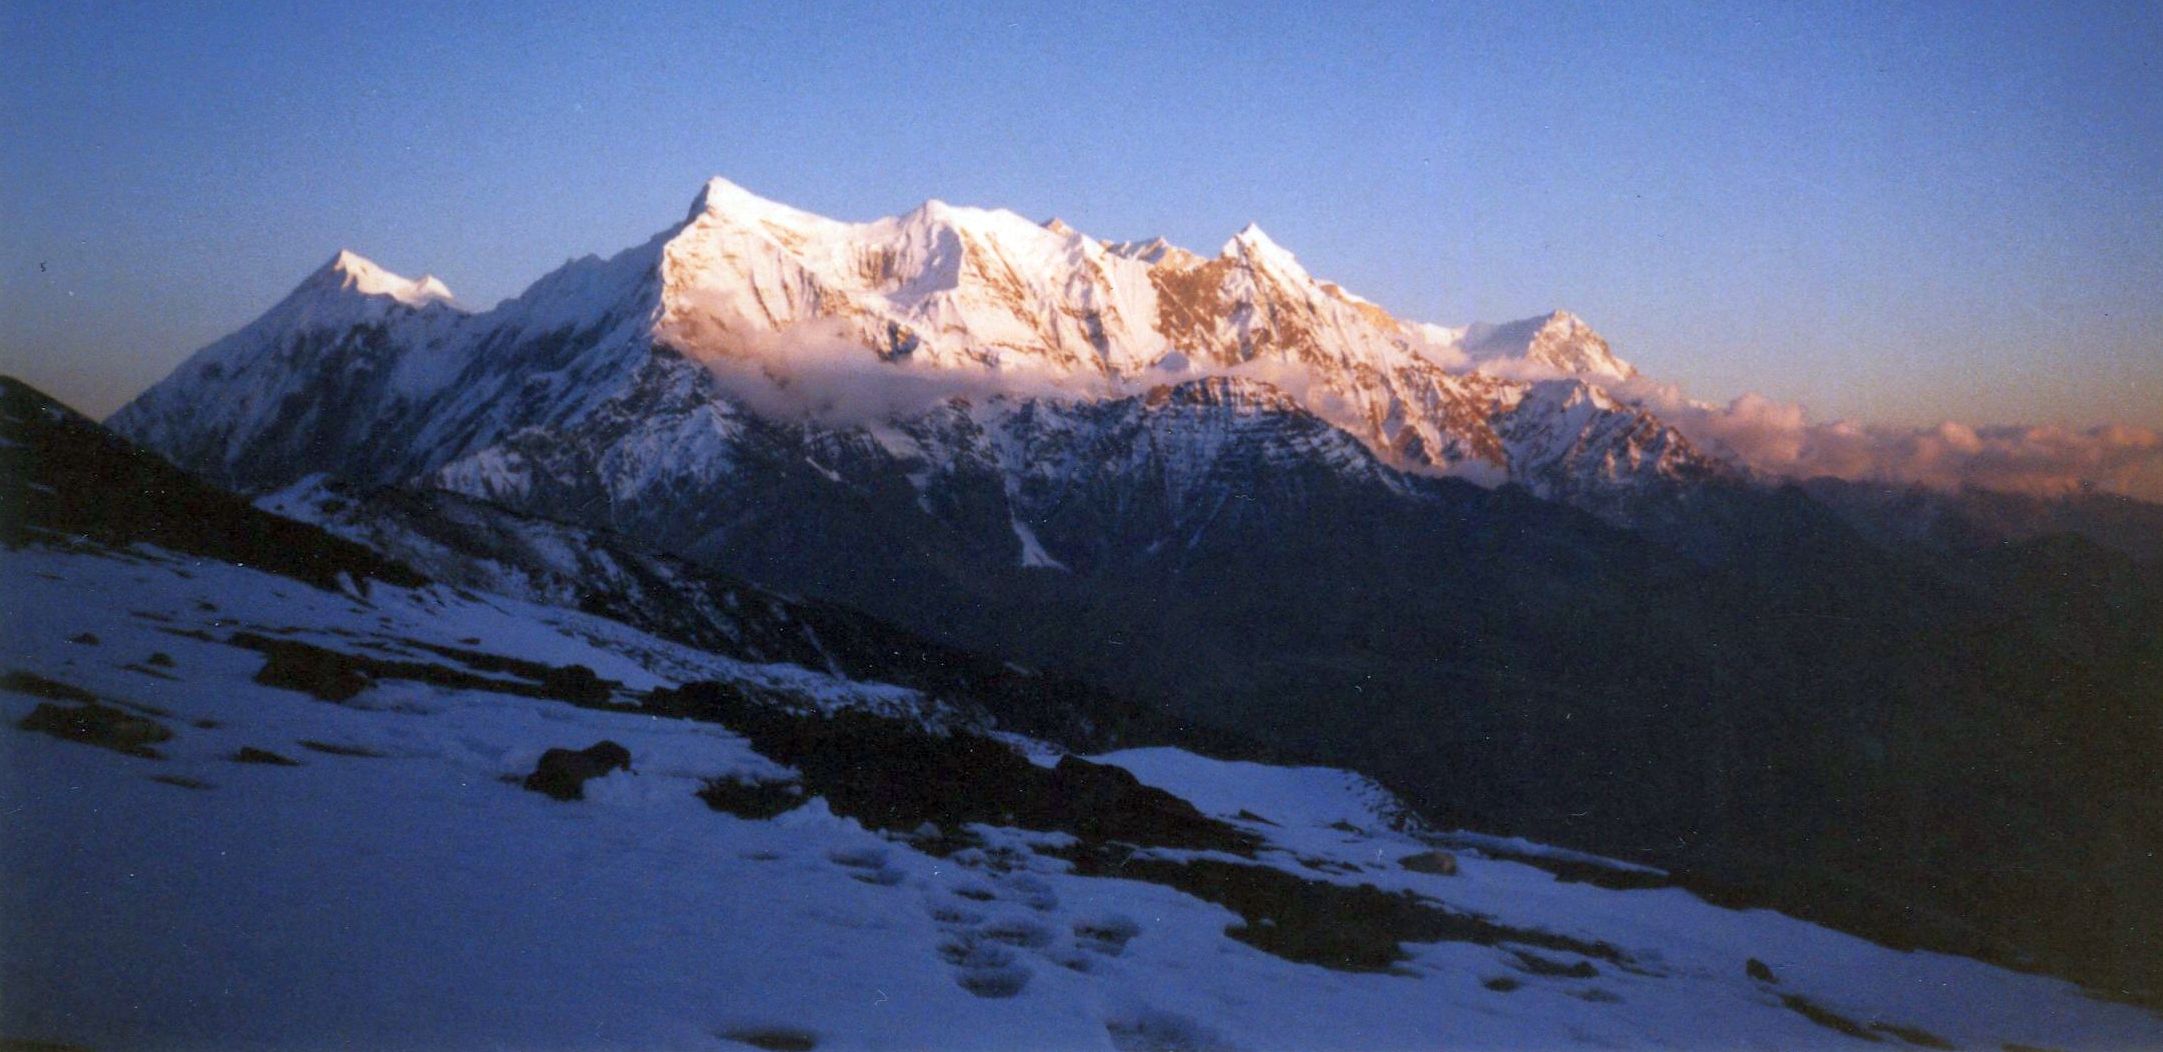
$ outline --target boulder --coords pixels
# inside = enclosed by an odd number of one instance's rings
[[[565,801],[583,799],[583,785],[588,779],[604,776],[618,769],[630,770],[631,755],[625,747],[612,741],[604,740],[583,750],[551,748],[541,756],[533,773],[527,776],[522,784],[525,789],[546,794],[555,799]]]
[[[1447,876],[1455,876],[1458,871],[1457,861],[1451,854],[1440,850],[1429,850],[1404,857],[1398,861],[1405,870]]]
[[[267,659],[253,680],[259,684],[302,692],[324,701],[342,702],[352,699],[373,684],[373,678],[366,672],[364,660],[330,650],[278,640],[263,640],[260,648]]]
[[[551,668],[541,677],[540,688],[546,695],[574,704],[592,706],[604,704],[611,698],[610,686],[591,669],[581,664]]]

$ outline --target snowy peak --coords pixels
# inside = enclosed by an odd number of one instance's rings
[[[453,304],[450,290],[436,278],[406,279],[351,251],[340,251],[251,324],[196,351],[170,375],[110,416],[106,426],[229,488],[245,488],[320,469],[312,458],[365,448],[396,449],[392,423],[374,417],[401,367],[418,361],[430,346],[449,341],[473,316]],[[444,360],[454,360],[464,348],[451,346]]]
[[[449,287],[430,274],[417,280],[405,278],[349,250],[343,249],[302,284],[301,290],[331,290],[356,293],[365,296],[384,296],[408,307],[420,309],[439,304],[448,305],[454,298]]]
[[[1475,324],[1465,331],[1462,349],[1484,371],[1494,375],[1528,378],[1558,374],[1622,380],[1637,376],[1636,368],[1613,354],[1607,341],[1577,316],[1561,309],[1549,314],[1498,325]]]
[[[350,250],[342,250],[296,286],[291,293],[245,329],[221,344],[243,336],[241,344],[279,343],[298,333],[348,330],[408,319],[426,327],[468,315],[453,303],[452,291],[433,275],[412,279],[399,275]]]
[[[717,176],[708,180],[695,196],[684,221],[689,224],[705,216],[736,218],[740,220],[777,220],[784,221],[817,218],[806,213],[760,196],[724,178]]]
[[[1251,223],[1209,261],[1163,240],[1115,243],[1092,239],[1057,219],[1035,222],[1007,210],[959,207],[934,199],[896,217],[861,223],[839,222],[788,209],[717,178],[702,190],[685,225],[668,235],[661,257],[661,302],[656,333],[661,341],[703,362],[734,359],[813,334],[824,350],[949,369],[1047,374],[1084,395],[1132,379],[1173,352],[1220,367],[1259,358],[1383,366],[1411,354],[1407,327],[1376,306],[1315,282],[1288,251]]]
[[[1250,248],[1277,248],[1276,244],[1258,224],[1250,221],[1227,242],[1224,251],[1226,255],[1238,254]]]
[[[1225,244],[1220,253],[1223,257],[1244,260],[1257,267],[1271,270],[1290,277],[1306,279],[1308,274],[1298,263],[1294,255],[1271,239],[1258,224],[1250,223]]]
[[[768,203],[723,180],[708,183],[686,224],[670,234],[661,255],[662,301],[657,334],[662,341],[703,361],[738,358],[815,333],[822,346],[840,357],[903,359],[943,368],[998,369],[1019,366],[1093,378],[1161,356],[1146,332],[1128,327],[1128,318],[1146,319],[1150,312],[1128,301],[1134,289],[1147,289],[1146,264],[1114,257],[1098,243],[1056,222],[1040,224],[1007,210],[968,208],[932,199],[902,215],[858,224],[831,220]]]

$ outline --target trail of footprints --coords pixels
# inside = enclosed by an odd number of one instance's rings
[[[1081,973],[1095,972],[1106,961],[1119,957],[1142,929],[1136,922],[1119,915],[1074,919],[1059,916],[1061,900],[1051,884],[1028,868],[1034,856],[1028,850],[1005,845],[964,848],[945,860],[962,871],[951,880],[927,890],[925,908],[944,935],[937,949],[941,959],[955,970],[956,983],[977,997],[1006,998],[1023,992],[1037,968],[1046,963]],[[903,870],[890,864],[888,848],[874,846],[829,853],[829,861],[848,870],[852,879],[879,886],[897,886],[906,878]]]

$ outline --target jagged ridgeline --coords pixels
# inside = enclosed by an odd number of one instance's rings
[[[1449,328],[1404,321],[1307,271],[1253,227],[1207,257],[1160,242],[1114,243],[1007,213],[928,204],[900,218],[850,224],[808,215],[714,181],[680,224],[613,258],[575,260],[491,311],[465,312],[432,278],[414,283],[342,254],[253,324],[210,346],[108,421],[115,430],[224,485],[290,500],[318,480],[439,491],[630,538],[708,570],[863,610],[947,645],[1105,685],[1194,727],[1233,728],[1287,754],[1352,766],[1388,780],[1424,809],[1479,825],[1653,861],[1889,939],[2035,961],[2125,987],[2157,984],[2163,895],[2143,860],[2163,845],[2162,734],[2153,715],[2163,643],[2156,519],[2145,504],[2023,515],[1973,502],[1928,507],[1958,528],[1906,529],[1899,503],[1755,477],[1628,397],[1636,371],[1580,320],[1562,313],[1506,325]],[[2036,901],[2103,902],[2090,911],[2037,911]]]
[[[479,485],[530,486],[536,465],[503,463],[501,444],[522,430],[588,427],[633,399],[646,428],[665,410],[693,411],[714,436],[672,431],[671,461],[720,448],[743,415],[719,389],[767,415],[849,423],[916,417],[934,427],[951,395],[1020,403],[1039,395],[1097,401],[1199,376],[1235,373],[1255,392],[1276,387],[1395,467],[1519,481],[1546,494],[1606,492],[1642,476],[1721,474],[1723,466],[1655,419],[1622,403],[1598,386],[1636,375],[1592,329],[1565,312],[1504,326],[1442,327],[1403,321],[1307,271],[1257,228],[1248,227],[1209,260],[1163,243],[1113,244],[1007,213],[929,203],[902,217],[851,225],[786,208],[718,179],[703,189],[684,222],[613,258],[574,260],[490,312],[465,313],[433,277],[410,282],[344,251],[254,324],[206,349],[111,420],[113,427],[231,485],[279,486],[326,467],[381,482],[437,473]],[[1481,363],[1542,371],[1551,384],[1502,379]],[[327,374],[347,381],[334,403],[310,379]],[[214,390],[224,399],[206,414],[201,396]]]

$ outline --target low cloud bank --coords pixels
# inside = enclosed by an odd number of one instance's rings
[[[904,355],[889,359],[878,357],[865,338],[840,319],[818,316],[776,330],[749,323],[719,329],[710,323],[666,331],[669,342],[705,367],[729,394],[763,417],[806,421],[829,427],[852,427],[919,415],[957,397],[975,400],[1000,395],[1023,397],[1059,395],[1074,397],[1078,377],[1061,377],[1036,368],[944,367]]]
[[[1676,388],[1639,381],[1620,386],[1618,393],[1641,402],[1703,447],[1729,454],[1758,471],[1800,478],[1831,476],[1854,480],[1921,484],[1948,489],[1970,486],[2045,496],[2097,489],[2163,500],[2163,436],[2150,429],[2117,423],[2081,429],[2054,426],[1974,425],[1948,421],[1929,428],[1813,421],[1804,407],[1746,393],[1723,406],[1685,400]]]
[[[954,398],[982,400],[994,397],[1078,400],[1138,395],[1156,386],[1221,375],[1270,383],[1323,418],[1350,418],[1354,409],[1303,365],[1258,359],[1227,368],[1196,369],[1179,354],[1131,378],[1056,371],[1031,364],[1005,367],[974,363],[944,367],[907,354],[882,359],[863,335],[839,318],[818,317],[797,321],[777,330],[746,322],[723,327],[714,324],[711,309],[690,323],[664,328],[666,341],[708,370],[726,392],[763,417],[806,421],[829,427],[863,426],[923,414]]]

